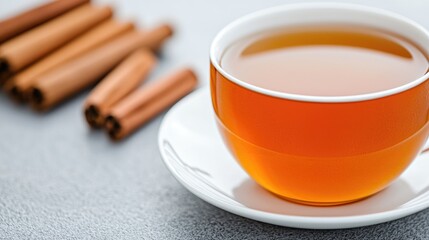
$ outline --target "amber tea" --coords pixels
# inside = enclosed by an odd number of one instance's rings
[[[288,93],[318,96],[335,96],[354,95],[375,92],[398,87],[423,76],[428,70],[429,66],[427,58],[414,44],[399,36],[374,29],[357,26],[298,26],[288,28],[284,30],[275,30],[258,34],[238,41],[227,49],[221,59],[220,65],[233,76],[253,85],[272,90]]]
[[[334,102],[303,101],[266,95],[230,80],[212,65],[211,72],[212,99],[219,126],[228,146],[239,162],[252,178],[265,188],[278,195],[298,202],[323,205],[345,203],[368,196],[381,190],[400,174],[418,154],[428,134],[427,104],[419,104],[427,101],[428,81],[406,91],[373,100]],[[403,86],[420,78],[428,72],[429,65],[427,57],[415,43],[400,35],[373,28],[354,25],[313,25],[288,27],[260,32],[243,38],[227,46],[219,59],[219,66],[231,76],[251,86],[271,91],[302,96],[331,97],[354,96],[382,92]]]

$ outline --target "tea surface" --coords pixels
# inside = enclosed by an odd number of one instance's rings
[[[386,90],[401,86],[419,78],[425,74],[429,68],[427,57],[412,43],[401,37],[374,29],[357,26],[297,26],[297,27],[260,33],[235,42],[226,50],[221,59],[221,66],[233,76],[243,81],[262,88],[288,93],[317,96],[337,96],[356,95]]]

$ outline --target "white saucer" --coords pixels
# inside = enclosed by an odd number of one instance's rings
[[[429,178],[427,172],[429,168],[429,153],[423,154],[389,187],[376,195],[361,201],[346,205],[330,207],[314,207],[296,204],[283,200],[271,194],[252,181],[236,162],[224,145],[216,127],[211,104],[209,89],[205,88],[193,93],[182,100],[173,107],[164,118],[159,134],[159,148],[165,163],[173,175],[190,191],[202,199],[218,207],[235,214],[259,221],[284,226],[300,228],[325,229],[332,229],[358,227],[380,223],[400,218],[422,210],[429,206]]]

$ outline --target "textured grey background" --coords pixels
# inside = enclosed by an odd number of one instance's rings
[[[212,206],[194,196],[180,185],[170,174],[162,162],[156,143],[161,116],[121,143],[111,143],[102,132],[89,130],[85,124],[81,112],[84,93],[46,114],[37,114],[24,107],[13,104],[4,95],[0,93],[0,239],[360,239],[429,239],[429,210],[392,222],[364,228],[326,231],[293,229],[274,226],[239,217]],[[208,81],[208,51],[211,39],[225,24],[242,15],[259,9],[294,1],[269,0],[259,1],[246,1],[156,0],[150,1],[138,0],[116,1],[100,0],[96,3],[110,3],[116,6],[117,15],[123,19],[134,19],[143,27],[165,20],[176,24],[177,33],[165,48],[162,61],[154,76],[180,65],[189,64],[197,69],[204,86]],[[380,7],[398,12],[415,20],[429,28],[429,0],[404,0],[362,1],[349,1]],[[43,1],[31,0],[0,0],[0,19]]]

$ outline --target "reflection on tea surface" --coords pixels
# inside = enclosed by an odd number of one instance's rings
[[[340,96],[364,94],[395,88],[417,79],[425,74],[429,67],[428,61],[424,54],[412,43],[402,37],[370,28],[350,25],[352,26],[312,26],[290,27],[286,29],[260,33],[238,41],[227,49],[221,59],[221,66],[228,72],[238,79],[263,88],[288,93],[318,96]]]

